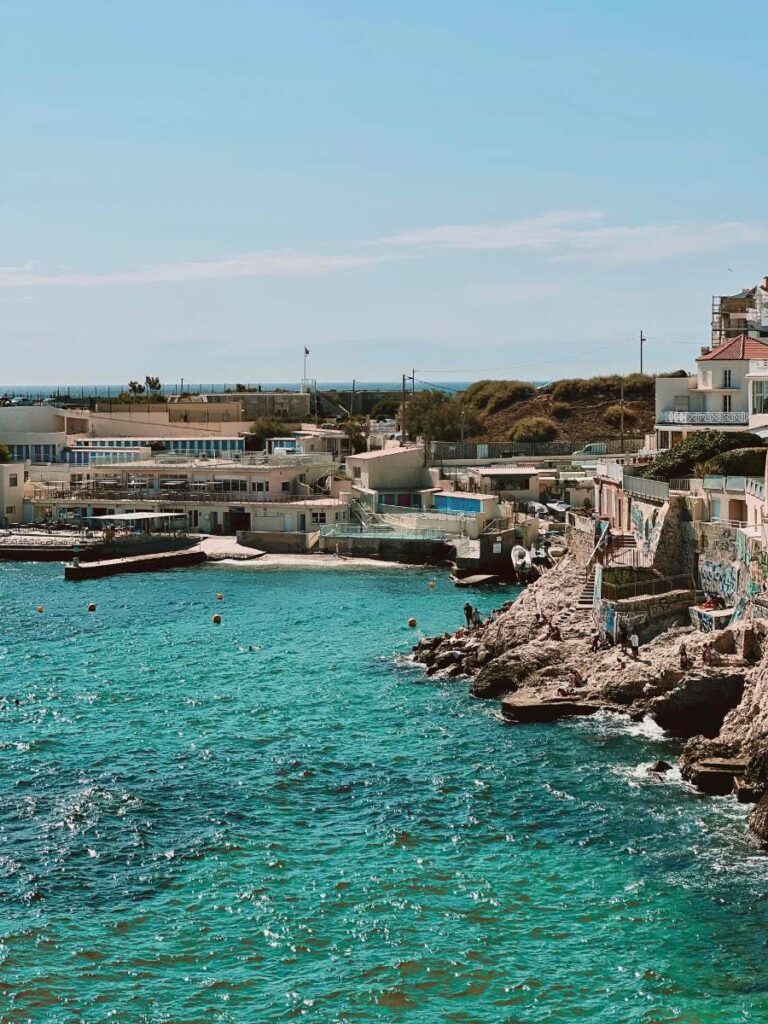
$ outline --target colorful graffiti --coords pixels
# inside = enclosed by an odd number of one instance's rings
[[[729,601],[733,598],[737,591],[740,565],[732,563],[714,562],[702,558],[699,563],[699,574],[701,589],[708,593],[714,593]]]

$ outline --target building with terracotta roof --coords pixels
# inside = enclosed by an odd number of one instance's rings
[[[703,348],[697,362],[697,371],[695,376],[656,378],[655,440],[656,448],[669,448],[697,431],[714,429],[728,431],[753,429],[768,436],[768,337],[762,339],[742,334],[712,348]]]

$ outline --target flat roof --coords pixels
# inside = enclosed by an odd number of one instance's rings
[[[171,517],[186,516],[185,512],[169,512],[163,513],[141,512],[133,512],[135,513],[112,514],[88,517],[92,520],[97,521],[141,521],[170,518]]]
[[[370,460],[404,453],[405,452],[417,452],[422,455],[424,450],[422,446],[407,447],[394,447],[365,452],[358,453],[354,455],[347,456],[347,461],[354,459]]]
[[[536,475],[546,471],[529,466],[518,466],[510,467],[506,466],[494,467],[469,467],[468,472],[477,474],[483,476],[504,476],[527,475]]]

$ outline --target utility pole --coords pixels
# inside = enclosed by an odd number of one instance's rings
[[[415,369],[412,369],[411,382],[412,380],[412,387],[411,391],[413,400],[415,397]]]
[[[620,415],[620,451],[622,455],[624,452],[624,384],[622,379],[621,387],[620,408],[621,410]]]
[[[352,386],[350,406],[350,418],[354,418],[355,396],[355,386],[356,382],[354,377],[352,381]]]
[[[406,429],[406,375],[403,373],[402,378],[401,415],[401,445],[405,444],[407,438]]]
[[[643,347],[645,339],[642,329],[640,332],[640,374],[643,375]]]

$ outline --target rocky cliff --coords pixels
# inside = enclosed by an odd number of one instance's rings
[[[762,659],[756,632],[744,623],[713,635],[685,627],[671,628],[642,647],[637,661],[618,647],[593,652],[591,642],[594,630],[590,607],[578,605],[585,584],[583,562],[568,554],[557,566],[528,588],[515,603],[503,607],[481,626],[423,640],[414,648],[414,660],[425,665],[428,674],[467,679],[473,697],[500,700],[504,717],[513,722],[552,721],[565,716],[591,714],[602,709],[625,713],[635,718],[651,715],[668,732],[687,740],[681,758],[682,773],[706,792],[721,793],[738,789],[740,799],[756,800],[768,791],[768,643]],[[714,643],[714,664],[704,665],[704,645]],[[765,820],[768,842],[768,813],[754,814],[753,827]],[[680,643],[684,643],[691,663],[681,666]]]

